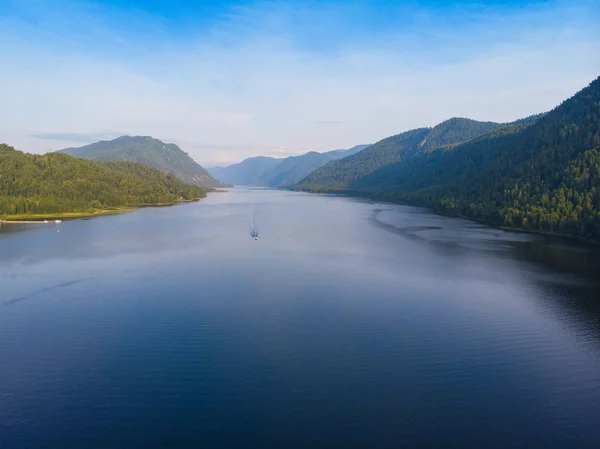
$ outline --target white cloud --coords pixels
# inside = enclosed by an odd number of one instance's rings
[[[146,48],[115,31],[108,49],[124,46],[124,53],[84,51],[74,41],[63,51],[47,43],[20,21],[5,22],[0,43],[0,57],[9,62],[0,73],[0,96],[6,106],[0,113],[0,139],[23,150],[39,152],[82,143],[81,135],[96,136],[115,129],[127,134],[149,135],[177,143],[203,165],[237,162],[247,156],[265,155],[282,156],[299,154],[311,148],[325,150],[372,142],[414,127],[429,126],[455,115],[484,120],[507,121],[550,109],[600,75],[600,32],[572,21],[580,17],[579,13],[560,23],[552,13],[552,21],[535,26],[529,20],[513,23],[505,40],[495,27],[477,39],[486,22],[451,35],[424,29],[423,33],[434,42],[401,32],[374,36],[372,42],[365,41],[339,46],[329,53],[298,45],[296,31],[285,32],[290,20],[278,11],[240,9],[224,23],[218,23],[206,33],[181,40],[173,39],[167,27],[162,26]],[[93,20],[94,36],[111,36],[111,29],[100,20]],[[64,41],[70,38],[55,30],[44,34],[50,41],[57,35]],[[499,27],[496,19],[489,18],[487,25]],[[234,32],[239,25],[237,40],[228,34]],[[26,29],[32,32],[31,39],[21,32]],[[262,25],[252,31],[258,20]],[[429,21],[421,17],[419,25]]]

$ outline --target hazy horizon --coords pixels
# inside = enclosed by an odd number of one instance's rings
[[[198,5],[193,2],[138,2],[135,7],[123,1],[57,1],[51,6],[41,1],[9,0],[0,5],[0,53],[9,63],[0,74],[0,92],[12,109],[4,111],[0,127],[0,140],[27,152],[46,152],[126,135],[147,135],[178,145],[204,167],[228,165],[253,156],[287,157],[311,151],[328,151],[376,141],[409,129],[433,125],[457,115],[483,121],[507,122],[552,109],[600,75],[600,4],[591,0],[534,2],[528,1],[468,3],[452,1],[408,2],[226,2]]]

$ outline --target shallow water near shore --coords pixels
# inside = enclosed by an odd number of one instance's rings
[[[164,208],[145,208],[118,215],[44,225],[1,225],[0,233],[0,448],[241,447],[494,447],[595,448],[600,446],[600,253],[596,246],[551,237],[503,231],[460,219],[441,217],[422,209],[331,196],[282,191],[236,188],[193,203]],[[259,241],[250,236],[252,227],[259,233]]]

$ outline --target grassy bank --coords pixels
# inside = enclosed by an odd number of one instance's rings
[[[26,214],[0,215],[0,221],[8,222],[31,221],[74,219],[90,218],[98,216],[116,214],[132,210],[132,209],[150,207],[167,207],[182,203],[186,203],[198,201],[201,199],[199,197],[194,199],[177,201],[166,203],[144,204],[132,205],[122,207],[105,209],[98,209],[82,211],[44,214]]]
[[[46,214],[26,214],[4,215],[0,215],[0,221],[37,221],[63,219],[75,219],[92,217],[97,216],[115,214],[130,210],[132,208],[124,208],[106,209],[87,211],[70,212]]]

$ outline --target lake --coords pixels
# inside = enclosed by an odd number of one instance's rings
[[[600,448],[600,252],[593,245],[523,233],[507,232],[459,219],[440,217],[422,209],[336,197],[281,191],[236,188],[195,203],[163,208],[146,208],[119,215],[41,225],[1,225],[0,230],[0,448],[131,448],[135,447],[436,448]],[[259,241],[251,239],[250,228],[257,228]]]

